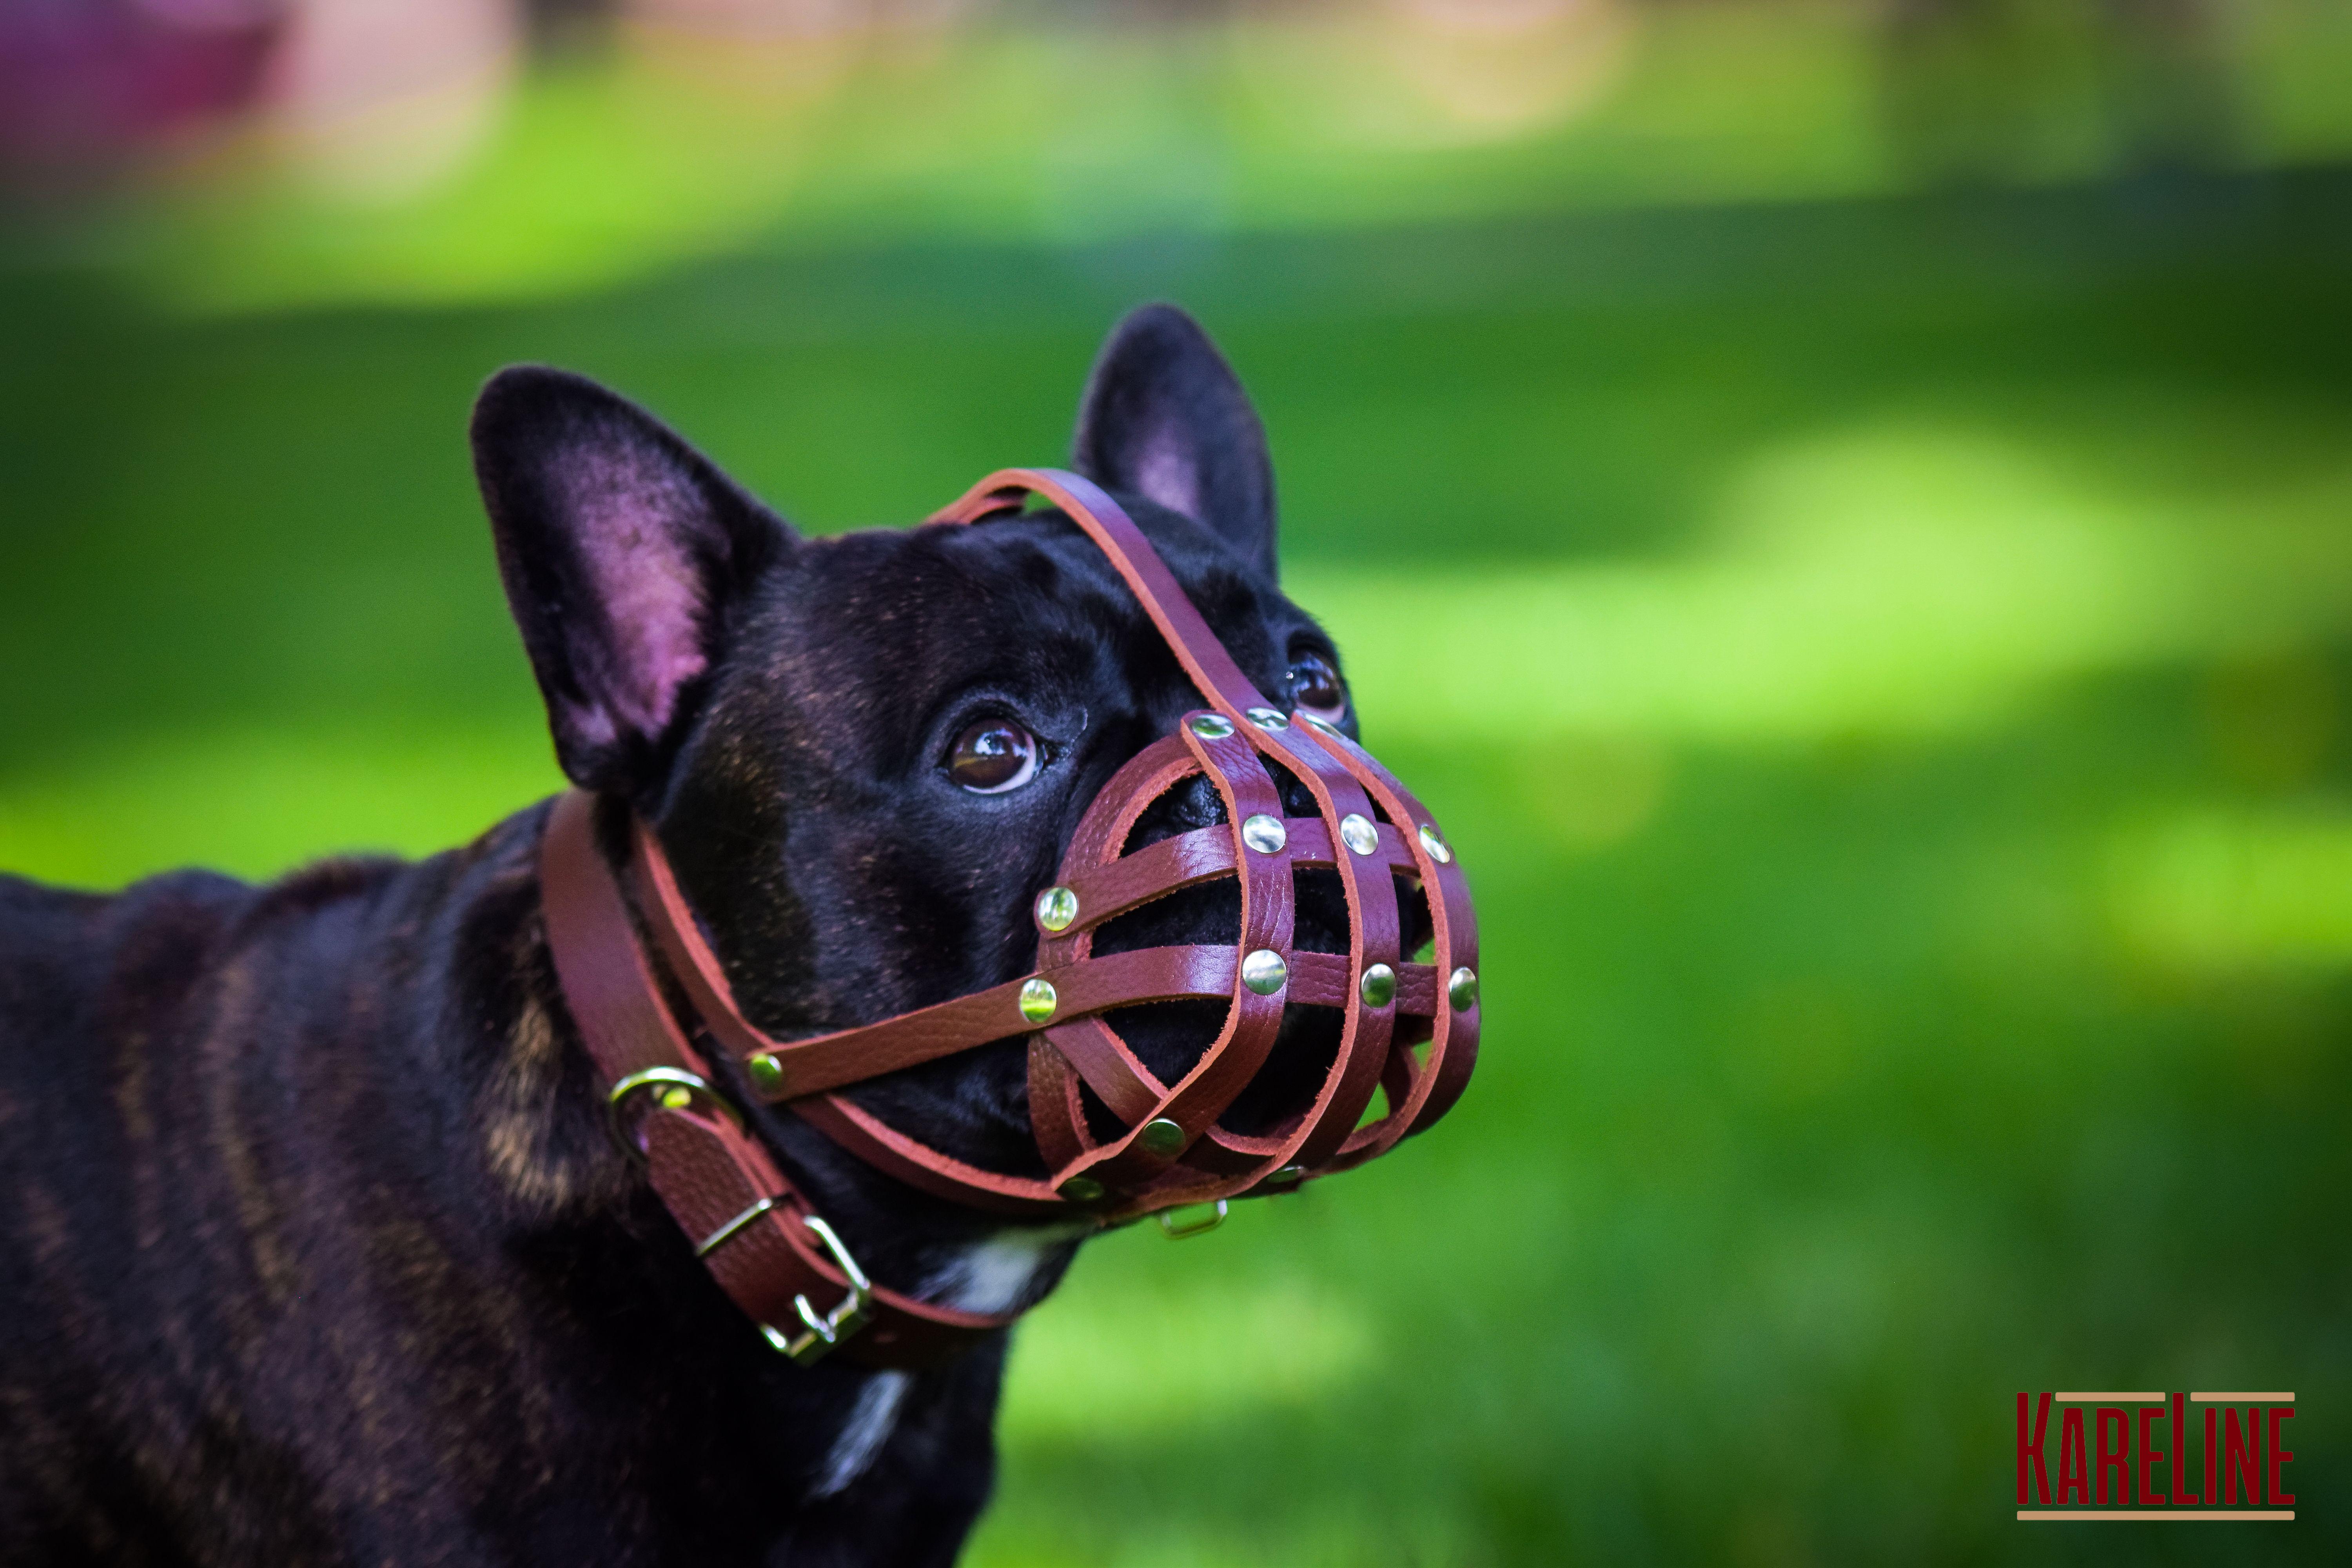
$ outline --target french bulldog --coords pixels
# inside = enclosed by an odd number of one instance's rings
[[[929,1564],[951,1563],[989,1496],[1005,1334],[924,1373],[788,1362],[723,1295],[615,1142],[546,949],[536,859],[547,802],[430,859],[326,859],[263,887],[190,869],[96,895],[0,876],[0,1557],[12,1564]],[[1102,783],[1200,700],[1108,562],[1060,514],[804,539],[646,412],[580,376],[522,366],[492,378],[475,409],[471,441],[503,579],[568,779],[601,797],[610,854],[630,812],[654,826],[749,1018],[787,1039],[874,1020],[1017,978],[1034,954],[1030,906]],[[1189,316],[1153,305],[1115,328],[1080,399],[1072,465],[1122,501],[1258,689],[1354,732],[1332,640],[1276,586],[1275,485],[1261,425],[1225,361]],[[745,1096],[746,1113],[791,1178],[881,1282],[978,1312],[1027,1309],[1055,1287],[1088,1226],[1013,1223],[910,1190]],[[1016,1037],[865,1084],[858,1102],[960,1160],[1041,1174]],[[1334,1058],[1333,1032],[1301,1010],[1228,1123],[1246,1131],[1297,1109]],[[1099,949],[1233,938],[1231,883],[1161,900],[1104,930]],[[1168,1003],[1124,1027],[1137,1052],[1171,1081],[1213,1034],[1218,1009]],[[1138,843],[1223,819],[1199,779],[1151,808]],[[1300,943],[1346,952],[1344,908],[1302,878]]]

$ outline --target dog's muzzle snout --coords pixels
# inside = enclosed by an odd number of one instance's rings
[[[1221,1031],[1188,1072],[1165,1081],[1118,1033],[1112,1009],[1044,1021],[1030,1051],[1030,1113],[1057,1194],[1122,1215],[1278,1188],[1370,1158],[1449,1108],[1475,1056],[1475,1006],[1454,1009],[1437,976],[1474,966],[1467,909],[1447,845],[1418,805],[1377,762],[1335,728],[1248,701],[1238,715],[1203,709],[1134,759],[1099,793],[1075,837],[1056,884],[1037,898],[1041,976],[1122,961],[1168,975],[1154,1000],[1214,995],[1230,1001]],[[1240,934],[1231,944],[1192,944],[1095,955],[1093,934],[1119,915],[1177,890],[1230,879],[1240,886]],[[1329,1007],[1339,1016],[1337,1044],[1310,1098],[1263,1131],[1243,1131],[1224,1116],[1261,1081],[1291,1006]],[[1223,821],[1120,851],[1152,803],[1205,779],[1223,803]],[[1300,883],[1318,872],[1338,879],[1347,911],[1345,952],[1320,951],[1299,941]],[[1423,921],[1422,900],[1403,889],[1435,889],[1427,915],[1438,927],[1434,963],[1410,963],[1403,941]],[[1295,781],[1314,803],[1313,815],[1297,814],[1282,784]],[[1363,1120],[1376,1093],[1388,1097],[1382,1116]],[[1097,1137],[1098,1108],[1119,1131]]]

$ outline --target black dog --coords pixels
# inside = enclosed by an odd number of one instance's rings
[[[947,1563],[988,1496],[1004,1336],[933,1373],[792,1365],[731,1306],[607,1134],[597,1087],[554,980],[542,933],[534,857],[544,805],[425,862],[327,861],[263,889],[187,871],[97,897],[0,878],[0,1557],[12,1563]],[[505,581],[569,777],[654,823],[751,1018],[785,1037],[874,1019],[1017,977],[1034,949],[1028,906],[1102,782],[1199,700],[1105,559],[1059,516],[804,542],[645,412],[575,376],[520,368],[493,380],[475,414],[474,447]],[[1121,498],[1258,688],[1353,728],[1329,641],[1276,589],[1273,479],[1258,422],[1223,359],[1188,317],[1159,306],[1130,316],[1104,348],[1082,402],[1074,465]],[[1080,1229],[1017,1226],[918,1194],[876,1173],[792,1116],[756,1122],[800,1185],[882,1281],[983,1311],[1029,1305],[1052,1289]],[[1038,1173],[1018,1040],[875,1081],[858,1098],[933,1145],[986,1167]],[[1303,1026],[1235,1116],[1270,1119],[1319,1078],[1333,1047]],[[1129,942],[1231,940],[1233,911],[1207,895],[1129,916]],[[1206,1037],[1171,1004],[1134,1037],[1171,1079]],[[1158,807],[1161,834],[1223,818],[1205,787]],[[1307,889],[1300,926],[1334,941],[1345,917]]]

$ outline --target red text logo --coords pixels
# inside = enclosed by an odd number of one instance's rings
[[[2017,1484],[2020,1521],[2291,1521],[2295,1499],[2283,1472],[2294,1458],[2284,1426],[2294,1415],[2293,1393],[2044,1393],[2017,1395]]]

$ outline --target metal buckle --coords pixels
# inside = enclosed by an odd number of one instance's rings
[[[811,1214],[800,1216],[848,1282],[848,1294],[829,1312],[820,1316],[804,1294],[796,1294],[793,1302],[805,1331],[790,1338],[764,1322],[759,1326],[771,1343],[800,1366],[811,1366],[868,1324],[873,1288],[861,1268],[830,1225]],[[638,1090],[660,1089],[660,1101],[667,1109],[682,1110],[698,1095],[740,1128],[740,1119],[731,1103],[703,1078],[679,1068],[656,1067],[627,1075],[614,1084],[608,1095],[608,1130],[627,1155],[643,1157],[623,1129],[625,1104]],[[774,1198],[761,1198],[695,1247],[697,1257],[707,1257],[776,1205]]]
[[[1224,1199],[1214,1200],[1212,1211],[1206,1217],[1181,1225],[1171,1222],[1171,1215],[1185,1208],[1193,1208],[1212,1205],[1186,1205],[1158,1212],[1154,1216],[1166,1236],[1172,1240],[1180,1240],[1204,1234],[1216,1228],[1226,1219],[1229,1205]]]
[[[848,1295],[829,1313],[819,1316],[804,1293],[794,1296],[793,1306],[806,1331],[790,1338],[764,1322],[760,1329],[772,1345],[800,1366],[812,1366],[869,1322],[872,1285],[831,1226],[813,1215],[805,1215],[802,1221],[819,1239],[849,1284]]]

